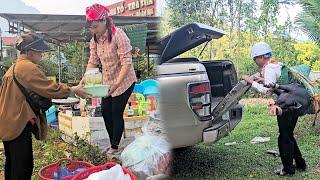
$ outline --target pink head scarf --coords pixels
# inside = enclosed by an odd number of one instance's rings
[[[102,5],[98,4],[94,4],[91,6],[86,8],[86,21],[90,21],[105,20],[109,20],[111,23],[113,18],[109,17],[109,12],[110,12],[108,8]],[[115,26],[111,26],[113,27],[111,29],[113,34],[114,34],[116,30]]]

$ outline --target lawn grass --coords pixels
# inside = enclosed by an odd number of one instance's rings
[[[281,165],[279,157],[274,157],[264,152],[269,149],[277,149],[277,130],[276,118],[268,116],[268,112],[263,105],[256,105],[256,100],[249,104],[245,110],[243,119],[230,136],[224,138],[212,145],[206,145],[200,144],[194,147],[178,151],[175,154],[173,166],[173,179],[237,179],[285,179],[273,175],[273,169]],[[300,119],[295,132],[297,141],[304,156],[309,166],[308,172],[303,173],[298,171],[293,179],[320,179],[320,124],[315,127],[311,127],[311,118],[307,116]],[[87,154],[93,151],[87,147],[77,148],[64,143],[60,138],[59,132],[54,130],[50,130],[48,140],[44,142],[33,140],[35,166],[33,179],[38,179],[37,174],[40,168],[53,162],[65,156],[64,152],[68,152],[77,155],[75,159],[79,159],[81,156],[90,155],[90,159],[104,158],[99,153]],[[271,137],[271,141],[264,144],[250,144],[250,140],[257,136],[267,136]],[[0,154],[0,179],[3,179],[4,159],[4,155]],[[235,142],[239,145],[233,146],[225,146],[225,142]],[[98,160],[103,162],[103,159]]]
[[[286,179],[273,174],[274,169],[281,166],[281,162],[279,157],[275,157],[266,153],[267,150],[272,149],[277,150],[277,140],[278,130],[276,118],[269,116],[266,107],[262,105],[249,104],[245,110],[243,119],[230,136],[224,138],[214,144],[210,145],[199,144],[193,147],[182,150],[175,151],[175,155],[173,165],[173,179],[249,179]],[[311,127],[311,116],[306,116],[299,119],[295,132],[297,141],[309,167],[308,172],[297,172],[295,176],[289,179],[320,179],[320,126],[315,127]],[[262,144],[251,145],[250,140],[257,136],[266,136],[271,138],[270,142]],[[237,146],[224,146],[228,142],[237,142]]]

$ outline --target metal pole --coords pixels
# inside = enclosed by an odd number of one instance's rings
[[[81,77],[83,77],[84,73],[84,65],[85,51],[85,47],[83,43],[82,45],[82,52],[81,65]]]
[[[3,47],[2,34],[2,30],[0,27],[0,62],[2,62],[3,58]]]
[[[18,22],[17,25],[17,33],[19,36],[21,32],[20,29],[20,22]]]
[[[20,26],[21,25],[19,21],[17,24],[17,34],[18,36],[21,35]],[[16,50],[17,54],[17,56],[20,56],[20,51]]]
[[[210,62],[212,59],[212,55],[213,51],[212,47],[213,49],[213,44],[211,40],[210,46],[211,44],[210,51],[210,56],[209,54],[210,58],[209,56]]]
[[[59,75],[58,80],[59,78],[59,83],[61,83],[61,55],[60,57],[61,49],[60,43],[58,40],[57,44],[58,48],[58,57],[59,71]]]
[[[147,64],[147,73],[149,77],[150,73],[149,75],[150,67],[150,46],[146,46],[148,47],[147,50],[148,51],[147,54],[148,54],[147,59],[148,63]]]

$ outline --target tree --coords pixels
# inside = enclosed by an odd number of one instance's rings
[[[63,50],[65,57],[68,61],[67,60],[67,65],[69,65],[69,70],[71,71],[69,74],[69,79],[78,80],[80,80],[82,77],[83,70],[82,68],[82,64],[87,64],[87,59],[88,58],[83,56],[85,56],[84,49],[86,45],[85,43],[81,42],[75,42],[77,41],[66,44],[63,45]],[[86,61],[86,62],[82,62],[82,61]]]
[[[68,43],[61,44],[61,57],[65,58],[66,61],[62,63],[62,75],[61,75],[64,82],[68,82],[68,80],[77,81],[81,79],[82,77],[83,71],[85,71],[85,69],[88,59],[87,55],[88,55],[87,51],[88,43],[86,42],[73,41]],[[49,59],[58,66],[59,61],[58,60],[58,54],[56,46],[51,48],[56,50],[51,52],[50,55]]]
[[[297,52],[297,60],[301,63],[306,64],[311,66],[313,70],[320,70],[320,65],[319,61],[320,57],[320,48],[315,43],[306,41],[307,42],[299,42],[294,44],[294,48]]]
[[[7,67],[11,67],[15,62],[15,59],[13,59],[9,57],[4,57],[3,60],[3,65]]]
[[[303,9],[303,11],[298,15],[297,22],[301,27],[303,32],[305,32],[309,38],[318,44],[320,44],[320,1],[318,0],[299,0],[299,2],[301,5]]]
[[[212,1],[204,0],[166,0],[167,5],[170,10],[170,16],[169,23],[172,27],[177,28],[191,22],[200,22],[210,24],[210,18],[206,18],[208,17],[212,17],[210,10],[210,8],[212,5]]]
[[[167,13],[169,17],[163,18],[162,28],[161,32],[170,32],[184,24],[194,21],[207,24],[225,31],[226,35],[219,39],[209,43],[206,49],[199,58],[203,60],[221,60],[225,59],[232,60],[236,66],[240,77],[245,74],[252,74],[258,70],[250,55],[251,48],[254,43],[261,41],[265,41],[271,45],[274,57],[285,64],[292,65],[303,63],[302,61],[296,61],[297,56],[297,52],[294,47],[295,41],[290,37],[290,33],[294,25],[289,18],[284,25],[279,25],[277,18],[282,7],[288,7],[294,5],[297,0],[262,0],[260,4],[253,0],[211,0],[207,1],[207,5],[200,6],[193,0],[167,0],[168,6]],[[181,55],[181,57],[193,57],[199,55],[204,45],[202,45]],[[186,7],[182,7],[186,2],[193,4]],[[195,7],[200,9],[192,9]],[[203,17],[199,17],[200,13]]]
[[[59,71],[59,67],[58,64],[55,63],[50,60],[42,60],[39,64],[40,68],[45,72],[46,76],[57,76]]]

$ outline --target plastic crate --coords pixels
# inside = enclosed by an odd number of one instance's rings
[[[57,117],[56,114],[57,110],[55,106],[51,106],[46,112],[46,116],[48,124],[50,124],[56,121],[57,121]]]

